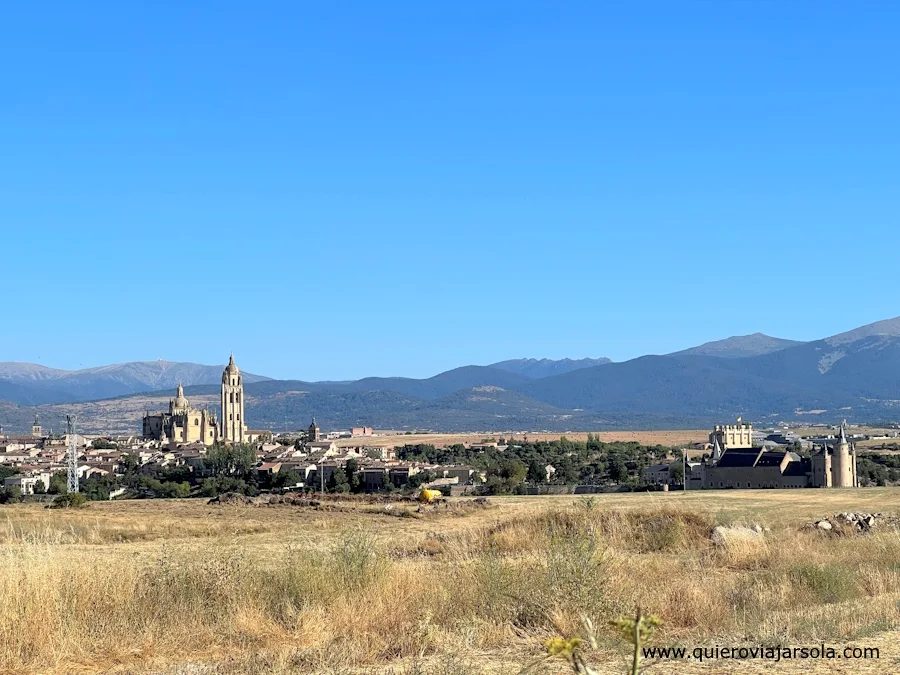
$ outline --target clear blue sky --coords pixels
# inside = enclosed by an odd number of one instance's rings
[[[814,339],[899,314],[897,264],[900,210],[900,5],[890,2],[409,2],[12,2],[0,12],[0,214],[3,276],[1,358],[68,368],[159,358],[223,364],[232,349],[243,369],[278,377],[340,379],[371,375],[427,376],[460,365],[512,358],[607,356],[619,360],[757,331],[798,339]]]

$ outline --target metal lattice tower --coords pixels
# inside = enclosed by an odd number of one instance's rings
[[[77,468],[77,440],[75,430],[76,417],[73,415],[66,415],[68,442],[67,463],[67,489],[68,493],[75,493],[79,492],[79,482]]]

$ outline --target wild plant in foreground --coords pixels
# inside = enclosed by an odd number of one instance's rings
[[[589,665],[584,652],[585,641],[593,649],[597,649],[598,645],[593,625],[589,618],[583,617],[586,638],[575,637],[565,638],[557,636],[549,639],[544,644],[547,654],[521,671],[520,675],[532,672],[541,664],[553,658],[560,658],[568,662],[576,675],[599,675],[597,671]],[[662,622],[657,616],[644,614],[638,607],[635,617],[622,617],[609,622],[624,640],[633,645],[632,659],[629,671],[630,675],[638,675],[640,668],[641,648],[650,642],[656,629]]]
[[[641,647],[651,641],[656,628],[663,622],[654,615],[645,615],[639,607],[635,617],[621,617],[609,623],[617,629],[622,637],[633,645],[633,652],[631,670],[631,675],[637,675],[639,671],[641,652]]]

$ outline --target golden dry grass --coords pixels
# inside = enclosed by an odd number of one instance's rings
[[[846,510],[897,512],[900,489],[735,491],[493,499],[488,509],[458,507],[403,517],[413,506],[345,503],[325,512],[293,507],[217,507],[194,500],[96,503],[84,511],[48,511],[29,504],[0,509],[0,671],[55,673],[101,672],[234,673],[514,673],[541,653],[540,645],[549,635],[579,632],[583,614],[600,624],[639,605],[664,619],[658,644],[855,643],[880,645],[882,659],[840,672],[896,672],[900,650],[894,646],[900,597],[900,533],[887,530],[868,536],[831,537],[799,527],[812,518]],[[717,523],[763,525],[772,529],[763,539],[719,550],[709,542],[710,529]],[[658,664],[656,672],[754,672],[758,664],[718,664],[715,671],[695,664]],[[622,672],[617,639],[601,630],[600,672]],[[561,664],[550,664],[544,672],[564,672]]]

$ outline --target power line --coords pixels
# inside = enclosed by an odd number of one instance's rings
[[[68,439],[67,466],[67,489],[68,493],[75,493],[79,492],[79,481],[77,467],[77,442],[75,430],[76,423],[76,419],[75,415],[66,415]]]

